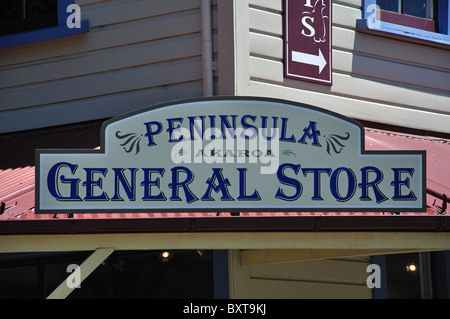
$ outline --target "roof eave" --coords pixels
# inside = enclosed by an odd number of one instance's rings
[[[332,216],[320,215],[318,216],[264,216],[196,217],[158,218],[111,218],[81,219],[69,218],[65,219],[3,220],[0,224],[0,235],[64,234],[92,234],[115,233],[156,233],[187,232],[302,232],[314,231],[318,232],[339,231],[368,231],[387,232],[398,231],[421,232],[446,232],[450,231],[449,217],[445,215],[393,215],[371,216]]]

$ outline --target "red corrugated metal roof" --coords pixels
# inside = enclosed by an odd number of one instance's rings
[[[428,137],[384,131],[383,130],[365,129],[365,136],[366,150],[426,150],[427,176],[427,188],[441,194],[445,194],[450,195],[450,139]]]
[[[77,125],[23,133],[7,134],[0,137],[0,144],[3,150],[7,150],[8,156],[0,159],[0,201],[4,206],[0,220],[10,220],[51,219],[57,216],[42,214],[34,214],[34,149],[39,148],[52,148],[56,149],[75,148],[91,149],[98,147],[100,139],[100,132],[101,122],[94,122],[81,125]],[[365,132],[366,150],[427,150],[427,186],[435,195],[450,194],[450,139],[428,137],[417,135],[399,133],[367,128]],[[216,212],[209,213],[170,213],[88,214],[75,214],[72,218],[81,219],[115,219],[189,217],[216,217]],[[340,216],[381,215],[384,213],[359,213],[333,212],[329,213],[287,212],[253,213],[247,211],[240,216],[302,216],[315,215]],[[429,194],[427,197],[428,213],[434,215],[439,213],[442,205],[442,200]],[[69,218],[64,213],[56,218]],[[230,213],[222,213],[221,216],[230,216]],[[406,213],[402,214],[416,215],[421,213]]]

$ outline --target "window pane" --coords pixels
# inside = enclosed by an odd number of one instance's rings
[[[386,269],[388,296],[389,299],[420,299],[421,297],[420,275],[419,262],[419,257],[418,253],[408,253],[404,254],[398,254],[386,255]],[[411,267],[415,265],[415,269]]]
[[[404,2],[404,6],[403,13],[409,15],[415,16],[423,18],[428,18],[432,19],[433,5],[433,1],[427,0],[403,0]]]
[[[20,20],[22,17],[22,0],[10,0],[6,1],[0,1],[0,22],[7,22],[16,20]]]
[[[0,35],[9,34],[44,28],[54,26],[58,24],[58,17],[57,0],[0,0]],[[25,7],[23,9],[23,3]]]
[[[27,0],[26,3],[26,16],[29,17],[36,16],[40,16],[57,12],[57,0]]]
[[[377,0],[377,5],[383,10],[391,11],[396,12],[400,12],[399,0]]]
[[[42,292],[39,288],[39,277],[38,266],[26,266],[22,267],[4,268],[0,269],[0,299],[19,299],[42,298]]]

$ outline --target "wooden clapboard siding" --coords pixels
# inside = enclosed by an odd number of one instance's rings
[[[43,105],[72,100],[115,93],[120,92],[151,87],[169,85],[173,83],[185,82],[201,79],[201,60],[198,56],[194,58],[170,61],[170,72],[163,63],[159,63],[136,67],[132,67],[100,73],[90,74],[85,76],[68,78],[51,83],[41,83],[31,86],[15,88],[10,90],[5,90],[2,95],[2,100],[9,109],[25,107],[31,107],[34,105]]]
[[[130,107],[134,106],[138,107],[156,104],[172,99],[181,99],[187,96],[200,96],[203,92],[202,81],[191,81],[193,82],[175,84],[137,90],[121,92],[70,101],[66,101],[49,105],[35,106],[31,108],[23,108],[8,112],[0,113],[0,117],[3,125],[10,123],[20,123],[20,125],[15,124],[11,129],[41,127],[51,126],[65,123],[61,120],[55,121],[55,119],[67,119],[69,124],[73,120],[79,122],[112,117],[118,114],[122,114],[130,111]]]
[[[255,298],[260,299],[264,298],[273,299],[370,299],[369,290],[366,286],[352,285],[336,283],[332,283],[309,281],[296,281],[274,280],[251,279],[251,298]]]
[[[177,13],[136,21],[124,22],[120,24],[99,26],[95,27],[91,26],[89,33],[82,35],[40,42],[40,43],[8,48],[0,50],[0,67],[4,67],[10,65],[18,66],[18,64],[25,66],[29,63],[52,61],[56,58],[62,59],[67,56],[74,57],[84,53],[121,47],[124,48],[128,45],[148,42],[160,39],[167,39],[172,37],[200,32],[200,10],[195,11],[191,10],[185,13]],[[90,25],[94,23],[93,20],[102,16],[100,11],[98,14],[89,18]],[[82,18],[84,18],[84,10],[81,9],[83,13]]]
[[[28,129],[110,117],[141,107],[169,100],[202,95],[201,23],[200,0],[161,1],[157,0],[136,1],[116,0],[78,0],[77,4],[81,6],[82,19],[89,19],[90,31],[86,34],[29,44],[0,50],[0,132]],[[217,57],[216,2],[213,3],[214,49]]]
[[[439,94],[440,91],[448,91],[450,76],[450,72],[433,67],[415,64],[409,64],[364,53],[356,53],[346,49],[335,48],[333,51],[333,69],[342,73],[368,78],[373,78],[385,81],[410,85],[413,91],[416,87],[421,87],[428,90],[433,94]],[[277,62],[279,70],[266,70],[267,75],[261,74],[255,74],[254,72],[263,71],[254,66],[255,68],[251,74],[256,77],[265,76],[269,79],[272,75],[274,81],[283,82],[283,49],[282,44],[283,40],[279,37],[270,36],[265,34],[252,33],[250,36],[250,42],[253,56],[261,58],[269,62]],[[423,76],[428,81],[423,81]],[[416,76],[420,73],[421,77]]]
[[[338,72],[335,68],[334,83],[330,91],[338,95],[356,98],[362,98],[368,100],[384,102],[386,96],[389,96],[389,103],[394,103],[400,106],[409,107],[413,106],[417,109],[426,109],[432,111],[439,111],[446,112],[449,104],[442,104],[440,100],[436,98],[436,94],[439,94],[439,91],[430,87],[426,90],[423,89],[419,91],[410,85],[392,85],[392,80],[381,79],[376,81],[366,75],[359,75],[349,72]],[[286,86],[294,87],[299,82],[292,80],[284,80],[283,73],[283,65],[281,62],[259,57],[250,57],[250,71],[255,80],[259,79]],[[335,60],[341,61],[333,64],[342,64],[345,68],[348,53],[339,54],[333,51],[333,58],[339,56]],[[444,87],[448,82],[444,82],[436,85]],[[402,73],[396,73],[399,77],[403,77]],[[450,96],[446,99],[450,104]],[[358,91],[354,90],[357,86]],[[317,89],[321,88],[316,85]]]
[[[279,298],[287,299],[294,298],[317,299],[330,298],[341,298],[368,299],[372,298],[372,291],[367,286],[366,281],[369,274],[366,270],[369,263],[369,257],[362,257],[343,259],[321,260],[277,263],[249,266],[241,266],[233,250],[230,260],[231,298],[256,298],[261,299],[268,298],[272,299]]]
[[[190,57],[198,57],[201,50],[200,44],[201,38],[201,34],[195,34],[178,37],[174,37],[134,44],[129,44],[126,49],[121,46],[104,50],[98,50],[68,57],[57,58],[49,62],[30,64],[20,67],[8,68],[4,68],[0,80],[0,85],[3,89],[28,84],[40,83],[50,81],[61,80],[73,77],[124,69]],[[185,48],[185,50],[178,50],[179,46]]]
[[[356,20],[361,18],[361,1],[355,0],[333,1],[333,49],[332,53],[333,67],[333,83],[331,87],[292,80],[284,78],[283,41],[283,0],[249,0],[248,10],[249,30],[249,56],[248,60],[249,70],[249,83],[242,94],[286,98],[327,108],[354,118],[433,131],[450,133],[448,122],[450,118],[450,55],[448,50],[370,35],[359,32],[356,28]]]

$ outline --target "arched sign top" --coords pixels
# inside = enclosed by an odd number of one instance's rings
[[[246,97],[215,97],[175,101],[145,108],[108,120],[102,126],[101,150],[37,150],[36,183],[36,209],[38,213],[79,212],[229,211],[425,211],[425,151],[364,151],[364,129],[358,122],[335,113],[313,106],[274,99]]]

